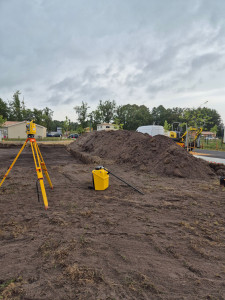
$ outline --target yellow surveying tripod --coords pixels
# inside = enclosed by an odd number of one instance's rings
[[[0,184],[0,188],[3,183],[20,155],[27,144],[29,140],[30,142],[33,156],[37,174],[38,180],[40,183],[41,190],[43,198],[44,205],[46,210],[48,207],[48,202],[45,189],[43,178],[43,174],[42,170],[43,170],[45,174],[51,189],[53,189],[53,186],[48,173],[47,168],[43,159],[42,155],[35,139],[34,136],[36,133],[36,124],[32,121],[28,123],[27,122],[26,128],[27,138],[19,152],[15,158],[13,162],[4,176]]]

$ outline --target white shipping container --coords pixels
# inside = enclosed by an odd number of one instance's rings
[[[146,126],[142,126],[138,127],[136,131],[138,132],[145,133],[146,133],[152,136],[159,135],[165,135],[164,129],[163,126],[157,125],[148,125]]]

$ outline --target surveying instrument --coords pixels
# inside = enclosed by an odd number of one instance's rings
[[[19,157],[29,140],[31,147],[33,156],[37,174],[37,177],[40,184],[45,209],[48,209],[48,202],[45,189],[43,178],[43,170],[44,172],[51,189],[53,189],[53,186],[48,173],[47,168],[43,159],[42,155],[35,139],[34,136],[36,133],[36,124],[31,121],[32,122],[28,122],[26,126],[26,130],[27,138],[19,152],[15,158],[13,162],[4,176],[0,184],[0,188],[3,183]],[[38,185],[37,188],[38,190]]]

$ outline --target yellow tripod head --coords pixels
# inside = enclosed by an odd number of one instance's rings
[[[34,137],[34,136],[36,133],[36,125],[33,120],[32,121],[27,123],[26,126],[26,132],[28,136],[28,138],[30,138]]]

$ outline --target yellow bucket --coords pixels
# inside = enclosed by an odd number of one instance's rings
[[[95,191],[96,190],[104,190],[108,188],[109,184],[109,176],[107,171],[103,169],[96,169],[92,171],[93,177],[93,182]]]

